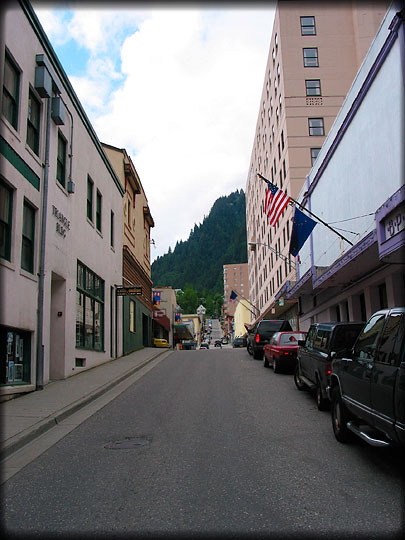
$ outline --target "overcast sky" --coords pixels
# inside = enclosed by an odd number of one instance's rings
[[[128,2],[121,5],[95,2],[79,9],[65,9],[62,3],[44,3],[32,1],[33,7],[101,142],[125,149],[131,157],[142,182],[155,224],[150,234],[156,245],[151,250],[151,261],[175,247],[177,240],[187,240],[192,228],[202,222],[217,198],[245,188],[274,18],[274,4],[226,4],[201,8],[194,4],[167,4],[149,10],[148,5]]]

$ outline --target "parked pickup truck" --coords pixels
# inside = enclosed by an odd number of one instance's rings
[[[292,328],[288,320],[273,320],[261,319],[248,334],[247,339],[247,350],[250,355],[253,355],[254,359],[262,361],[264,352],[263,351],[264,345],[268,343],[274,334],[275,332],[284,331],[292,331]]]
[[[314,323],[310,327],[305,341],[298,341],[299,346],[297,361],[294,376],[294,380],[297,387],[300,390],[308,389],[316,391],[316,396],[317,406],[319,410],[326,410],[330,405],[327,389],[330,383],[331,365],[333,355],[344,355],[346,351],[351,349],[357,337],[364,326],[365,322],[361,323],[347,322],[330,322],[326,323]]]
[[[328,392],[332,403],[331,412],[333,429],[336,439],[343,443],[349,441],[353,433],[374,446],[405,445],[405,307],[380,310],[373,315],[362,330],[349,354],[333,359],[332,365],[331,382]]]

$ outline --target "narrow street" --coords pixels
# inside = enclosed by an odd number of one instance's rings
[[[276,374],[248,355],[245,349],[212,349],[207,350],[175,351],[120,395],[2,485],[2,509],[5,532],[22,534],[71,533],[122,534],[233,533],[237,534],[308,533],[311,537],[326,534],[380,537],[397,533],[402,525],[402,480],[400,475],[401,455],[396,450],[371,448],[360,440],[346,447],[336,442],[332,430],[329,412],[319,412],[310,393],[296,391],[291,374]]]

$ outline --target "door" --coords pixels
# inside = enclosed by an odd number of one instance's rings
[[[304,346],[299,348],[300,366],[302,375],[309,378],[311,371],[312,356],[313,350],[313,343],[316,336],[317,327],[311,327],[308,332]]]
[[[51,282],[51,303],[50,326],[50,370],[49,375],[50,379],[63,379],[65,376],[65,338],[66,316],[66,280],[52,271]]]
[[[149,331],[149,319],[146,314],[142,314],[142,323],[143,341],[143,345],[144,347],[148,347],[150,346]]]
[[[403,341],[405,321],[403,313],[392,313],[388,318],[382,334],[372,373],[371,384],[371,403],[373,408],[376,412],[374,417],[376,427],[388,433],[392,432],[395,419],[394,388],[396,383],[396,379],[399,368],[401,348]]]
[[[368,322],[360,334],[354,346],[352,358],[345,359],[342,363],[342,372],[344,393],[344,397],[348,402],[349,407],[354,409],[356,415],[372,424],[371,411],[371,394],[370,390],[372,373],[374,365],[375,355],[378,343],[378,338],[382,329],[385,319],[385,314],[375,314]]]

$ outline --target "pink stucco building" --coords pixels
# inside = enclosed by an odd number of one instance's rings
[[[264,211],[265,182],[256,175],[260,173],[293,198],[297,197],[349,90],[356,74],[385,16],[389,2],[364,3],[360,2],[329,4],[331,3],[278,1],[276,10],[252,150],[246,187],[246,218],[249,249],[249,300],[260,309],[260,316],[284,317],[296,325],[297,309],[294,301],[275,302],[276,296],[287,280],[296,281],[295,265],[289,254],[289,244],[292,225],[293,207],[288,205],[275,227],[268,224]]]

